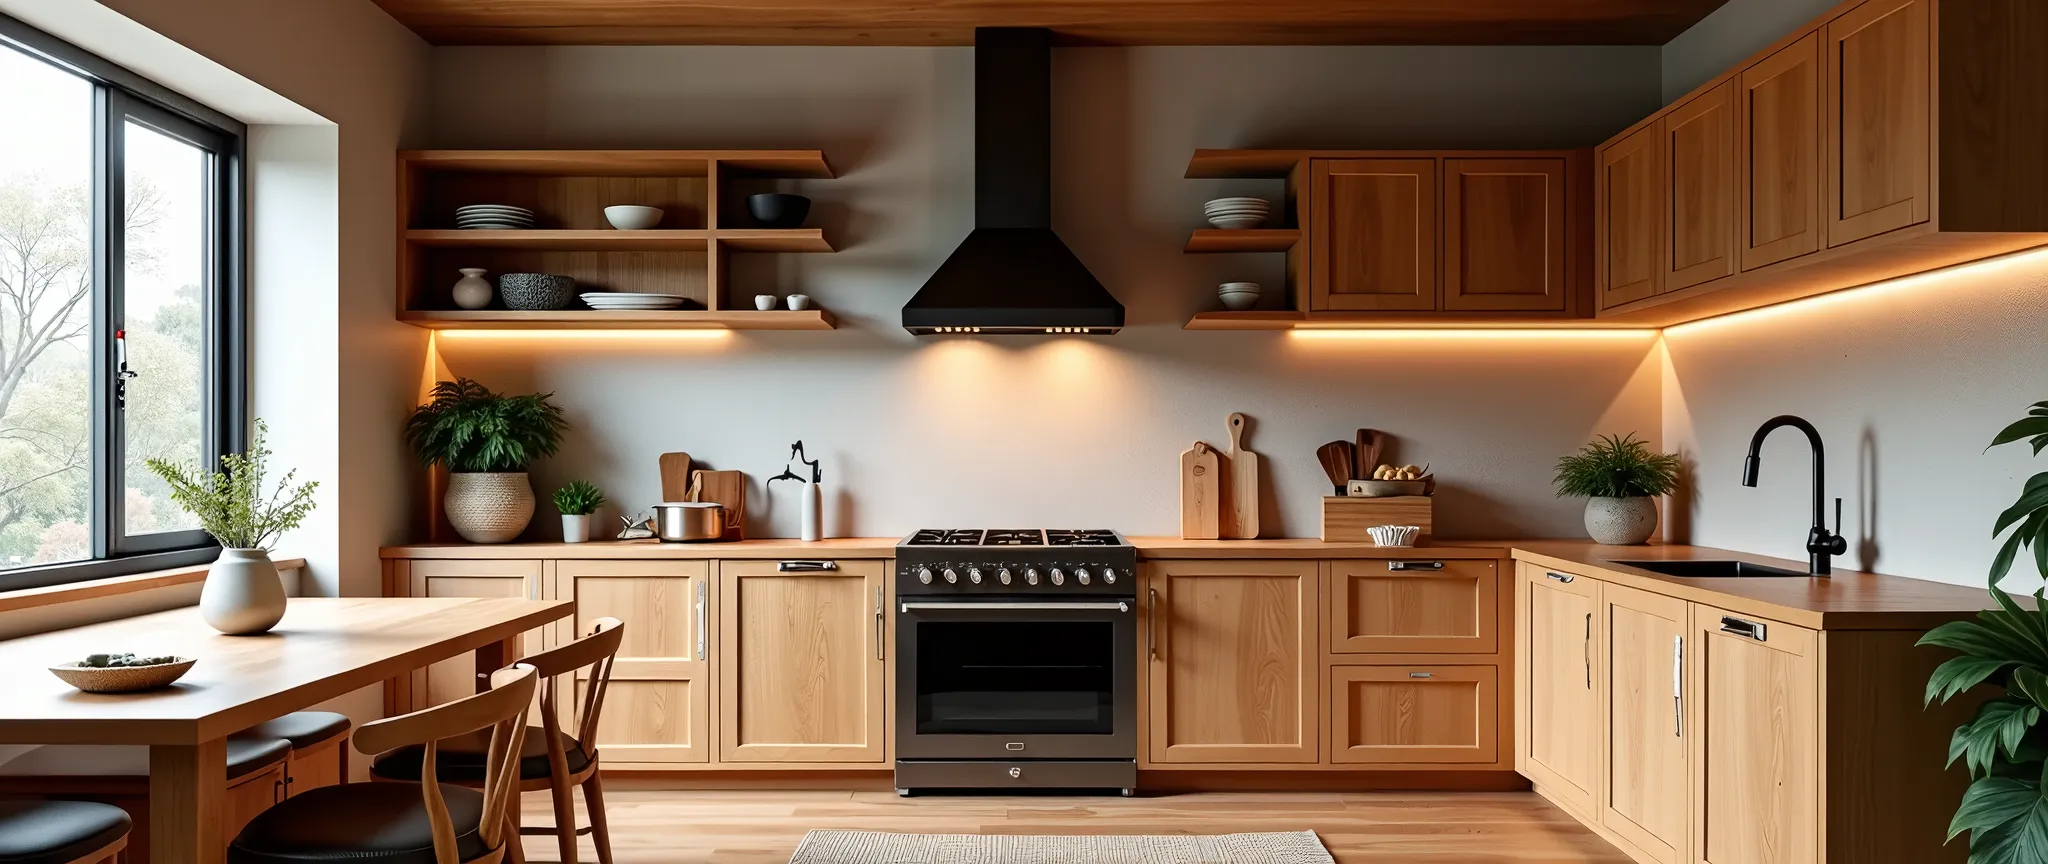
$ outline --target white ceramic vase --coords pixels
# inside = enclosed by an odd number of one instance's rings
[[[266,632],[278,623],[285,613],[287,600],[278,571],[265,550],[225,548],[211,567],[202,588],[199,606],[203,621],[220,632],[231,635],[253,635]]]
[[[1603,545],[1638,545],[1647,541],[1656,530],[1659,518],[1656,500],[1650,497],[1636,497],[1620,498],[1594,497],[1588,499],[1584,517],[1585,525],[1592,539]]]
[[[591,515],[572,515],[564,514],[562,516],[563,542],[568,543],[583,543],[589,541]]]
[[[451,525],[462,538],[473,543],[502,543],[514,540],[525,530],[535,510],[535,498],[526,472],[462,472],[450,474],[444,502],[444,511]]]
[[[493,289],[489,280],[485,278],[486,269],[478,268],[462,268],[458,271],[463,275],[451,289],[452,300],[457,307],[467,310],[479,310],[489,306],[493,297]]]

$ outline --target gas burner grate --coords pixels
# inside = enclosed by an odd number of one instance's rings
[[[914,533],[907,544],[917,546],[963,546],[979,545],[982,541],[983,532],[979,530],[963,529],[924,529]]]
[[[1108,546],[1121,545],[1122,541],[1112,530],[1089,529],[1087,530],[1054,530],[1046,532],[1047,545],[1058,546]]]
[[[1020,529],[1016,530],[991,530],[986,533],[983,541],[986,546],[1039,546],[1046,545],[1044,533],[1036,529]]]

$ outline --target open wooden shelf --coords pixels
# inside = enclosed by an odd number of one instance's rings
[[[719,243],[733,250],[751,252],[826,253],[836,251],[824,236],[822,229],[812,228],[794,229],[718,229],[712,232]]]
[[[422,247],[567,251],[705,251],[714,240],[739,251],[764,252],[822,253],[836,251],[819,228],[799,229],[695,229],[623,231],[617,230],[565,230],[543,229],[499,230],[465,229],[416,229],[405,232],[406,242]]]
[[[822,309],[796,311],[714,310],[615,311],[569,310],[540,312],[499,310],[404,311],[398,314],[401,321],[432,330],[603,330],[638,329],[763,330],[807,331],[836,329],[836,318]]]
[[[1258,310],[1254,311],[1215,311],[1196,313],[1182,329],[1194,331],[1364,330],[1376,329],[1397,330],[1652,330],[1640,322],[1620,322],[1604,319],[1564,317],[1505,318],[1497,314],[1475,313],[1400,313],[1304,312],[1292,310]]]
[[[1194,229],[1184,249],[1184,253],[1281,252],[1289,251],[1300,241],[1301,233],[1299,229],[1209,229]]]
[[[803,179],[830,179],[837,176],[821,151],[814,150],[416,150],[399,152],[401,162],[425,171],[500,174],[633,177],[644,176],[706,177],[714,165],[751,176]]]
[[[1276,311],[1217,311],[1197,313],[1182,329],[1189,330],[1217,331],[1222,330],[1291,330],[1307,320],[1305,314],[1296,311],[1280,310]]]

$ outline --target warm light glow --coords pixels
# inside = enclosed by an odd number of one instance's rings
[[[720,329],[707,329],[529,330],[507,329],[448,329],[437,331],[438,335],[451,341],[513,340],[590,341],[623,340],[675,340],[708,341],[724,339],[731,335],[731,331]]]
[[[2011,268],[2048,266],[2048,247],[2037,247],[1912,275],[1719,316],[1670,326],[1665,330],[1677,334],[1744,321],[1784,315],[1808,313],[1846,303],[1871,302],[1899,292],[1965,277],[1982,277]]]
[[[1348,341],[1371,340],[1406,341],[1419,340],[1460,341],[1514,340],[1546,340],[1569,341],[1594,340],[1650,340],[1658,335],[1658,330],[1613,328],[1606,329],[1361,329],[1293,329],[1288,332],[1296,339],[1316,341]]]

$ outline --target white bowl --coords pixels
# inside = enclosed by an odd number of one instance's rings
[[[1265,215],[1233,215],[1231,216],[1211,216],[1208,221],[1215,227],[1223,229],[1244,229],[1255,228],[1265,221]]]
[[[1420,531],[1419,526],[1373,526],[1366,529],[1377,545],[1385,547],[1406,547],[1414,545]]]
[[[1257,283],[1243,282],[1228,282],[1219,286],[1218,297],[1226,308],[1233,311],[1241,311],[1250,309],[1256,306],[1262,292],[1261,286]]]
[[[659,224],[664,214],[663,210],[654,207],[631,205],[606,206],[603,211],[608,222],[615,228],[621,230],[646,230],[654,228]]]

